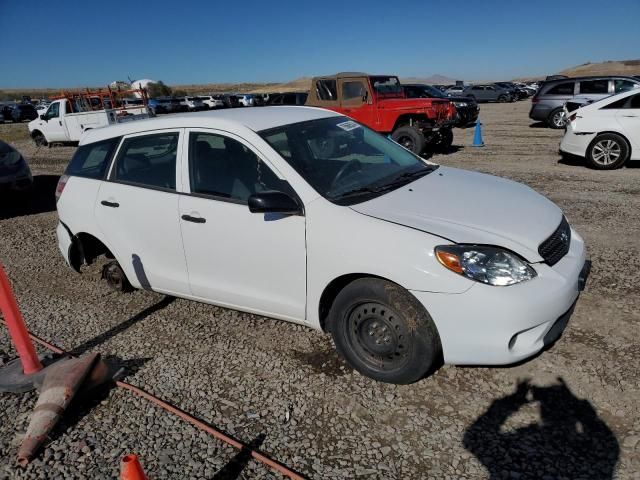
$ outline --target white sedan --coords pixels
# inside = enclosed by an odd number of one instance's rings
[[[59,222],[57,233],[60,250],[69,265],[77,270],[104,254],[108,260],[102,275],[115,289],[141,288],[306,325],[331,334],[339,351],[356,370],[383,382],[406,383],[420,379],[443,358],[445,362],[464,364],[509,364],[534,355],[561,335],[588,274],[584,243],[555,204],[524,185],[496,177],[432,164],[349,118],[324,109],[303,107],[268,107],[168,116],[87,131],[57,188]]]
[[[568,113],[568,120],[565,134],[560,145],[561,152],[586,158],[589,165],[595,169],[608,170],[622,167],[628,160],[640,160],[640,89],[633,89],[581,107],[574,111]]]

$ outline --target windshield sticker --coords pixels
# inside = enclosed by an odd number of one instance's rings
[[[346,131],[350,131],[355,129],[360,128],[360,125],[353,121],[348,121],[337,124],[338,127]]]

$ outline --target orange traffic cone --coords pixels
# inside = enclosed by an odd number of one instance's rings
[[[99,359],[99,354],[95,353],[78,358],[60,360],[47,369],[43,382],[40,395],[37,402],[25,436],[18,452],[18,463],[22,466],[26,466],[70,403],[90,371]]]
[[[121,463],[121,471],[120,480],[148,480],[143,470],[138,458],[136,454],[128,454],[122,458]]]

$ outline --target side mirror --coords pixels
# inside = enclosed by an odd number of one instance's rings
[[[41,120],[47,121],[47,119],[45,115],[46,114],[40,114],[39,117]]]
[[[248,206],[251,213],[278,213],[290,215],[297,215],[302,213],[302,209],[296,200],[287,194],[279,191],[265,191],[250,196],[248,200]]]

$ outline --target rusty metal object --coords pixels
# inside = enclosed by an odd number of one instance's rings
[[[76,394],[87,377],[98,361],[100,356],[97,352],[78,358],[66,358],[59,361],[47,368],[42,384],[41,392],[35,407],[28,429],[18,453],[18,464],[25,467],[33,457],[49,433],[56,424]]]

